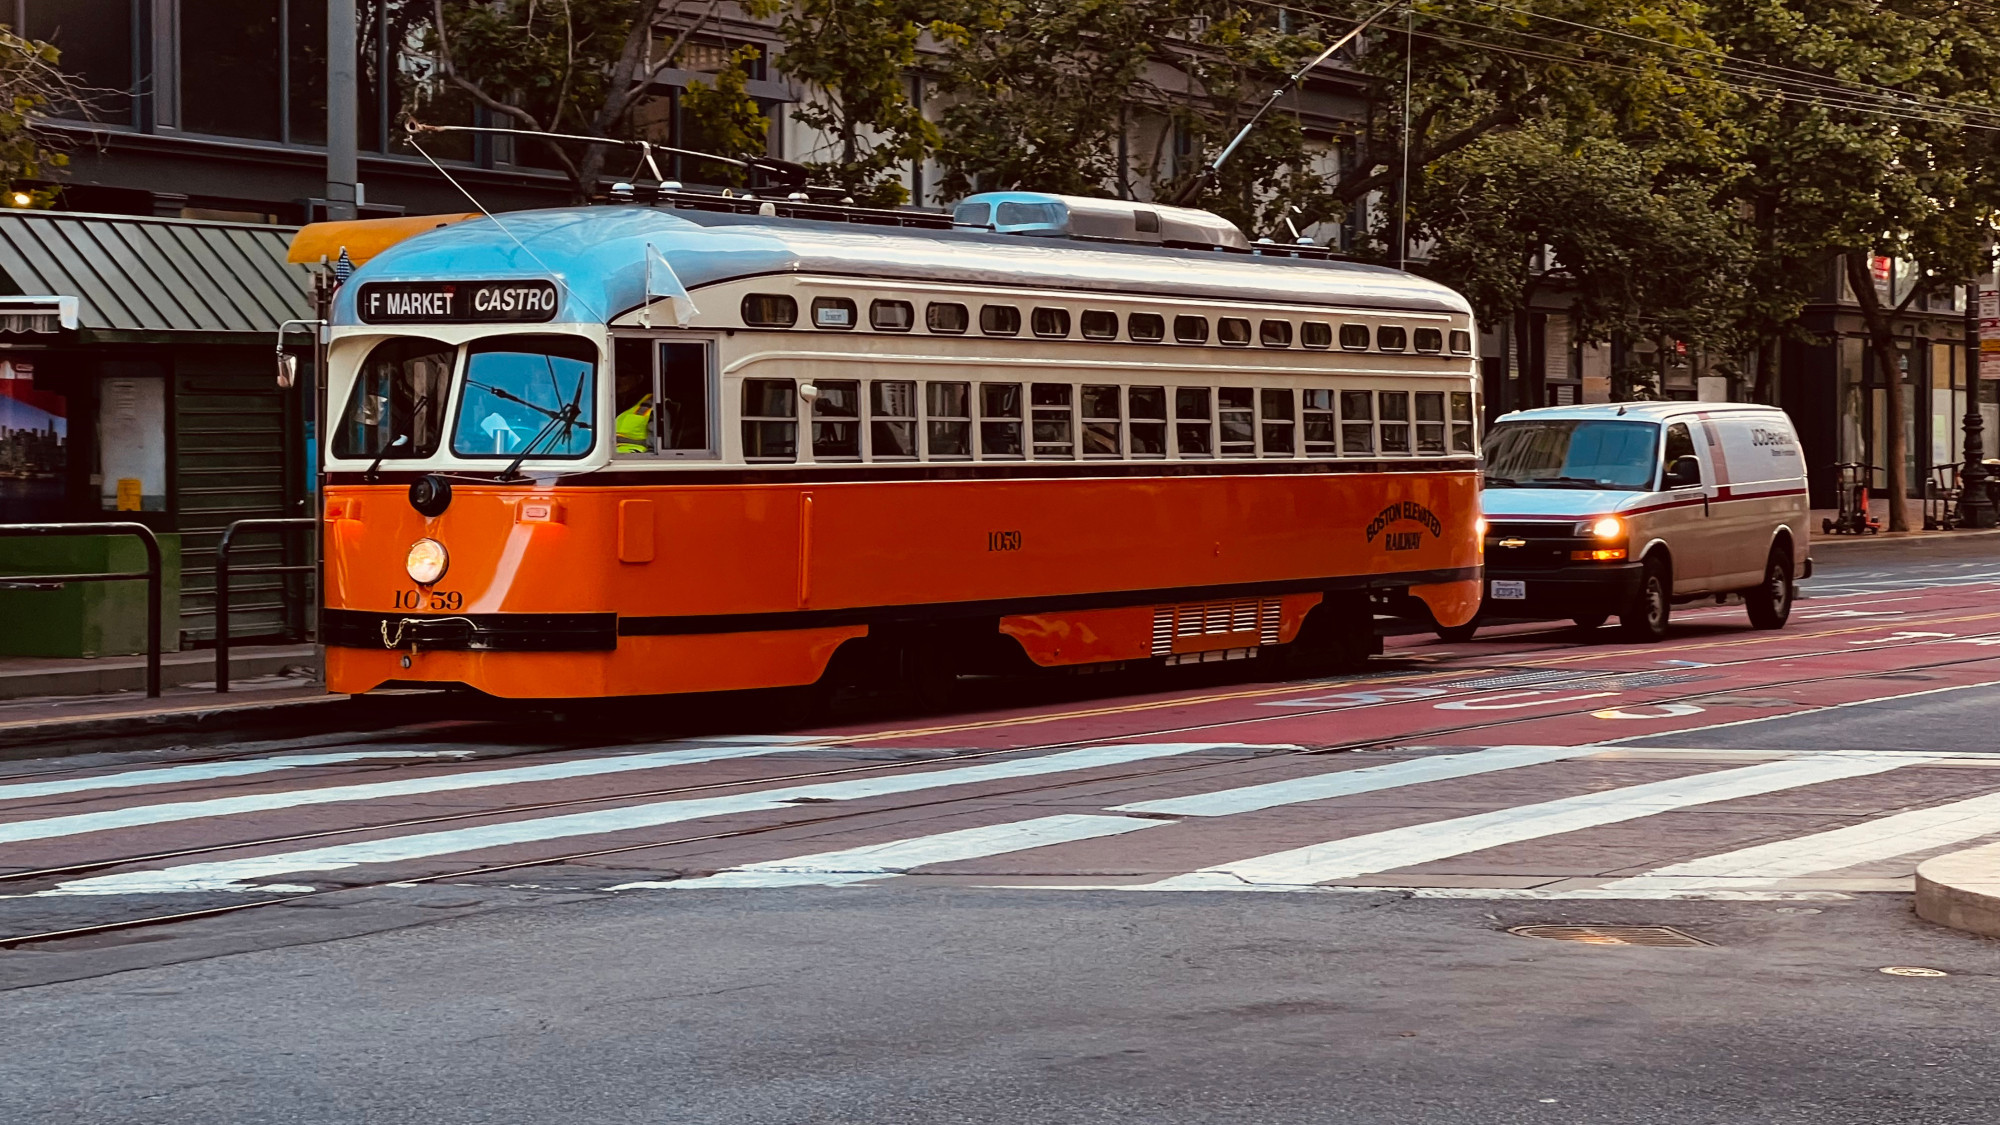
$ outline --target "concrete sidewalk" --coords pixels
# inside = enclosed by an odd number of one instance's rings
[[[146,664],[145,656],[116,656],[87,659],[27,657],[0,657],[0,701],[39,697],[100,695],[124,692],[144,692]],[[318,660],[316,647],[311,644],[231,645],[230,676],[232,683],[285,674],[291,669],[312,676]],[[161,654],[162,688],[201,683],[213,686],[215,653],[207,648]]]
[[[1828,544],[1851,543],[1892,540],[1899,541],[1961,538],[2000,535],[2000,528],[1984,529],[1924,530],[1921,526],[1922,513],[1920,508],[1914,509],[1912,514],[1918,525],[1915,529],[1903,532],[1888,531],[1888,513],[1885,501],[1871,506],[1870,514],[1880,521],[1884,530],[1864,535],[1823,533],[1821,528],[1839,515],[1836,509],[1816,509],[1809,512],[1808,524],[1810,539],[1815,551]]]
[[[2000,937],[2000,842],[1932,858],[1919,865],[1916,873],[1915,910],[1920,917],[1939,924],[1989,937]]]

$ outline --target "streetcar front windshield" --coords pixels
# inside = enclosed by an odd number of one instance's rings
[[[1658,426],[1652,422],[1562,419],[1499,422],[1486,438],[1486,483],[1488,487],[1546,487],[1641,491],[1650,490],[1657,461]]]
[[[452,453],[466,457],[574,458],[588,454],[596,440],[595,403],[596,346],[577,337],[552,335],[512,335],[476,341],[467,346],[460,402],[452,438]]]
[[[440,443],[456,346],[432,339],[407,336],[378,343],[363,361],[333,440],[333,453],[336,457],[403,459],[427,457],[435,453]]]

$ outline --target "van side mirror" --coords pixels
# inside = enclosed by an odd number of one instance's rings
[[[1664,486],[1667,490],[1701,485],[1701,473],[1699,459],[1691,455],[1684,455],[1676,458],[1667,468],[1664,477]]]

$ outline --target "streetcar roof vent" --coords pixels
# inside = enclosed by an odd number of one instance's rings
[[[1134,201],[1070,196],[1036,192],[1008,191],[975,194],[957,205],[952,218],[954,227],[989,230],[996,233],[1200,248],[1250,249],[1250,242],[1239,228],[1220,216],[1207,211]]]

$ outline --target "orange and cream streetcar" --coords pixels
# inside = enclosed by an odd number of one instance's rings
[[[918,679],[1015,666],[1065,667],[1305,656],[1294,668],[1337,666],[1372,651],[1376,609],[1416,613],[1448,627],[1470,621],[1481,598],[1472,316],[1460,295],[1408,273],[1335,261],[1308,246],[1254,244],[1207,211],[1017,192],[976,195],[948,216],[621,188],[608,206],[307,228],[301,243],[377,251],[339,290],[329,331],[324,630],[331,690],[455,683],[507,698],[624,696],[804,685],[853,672],[898,671]]]

